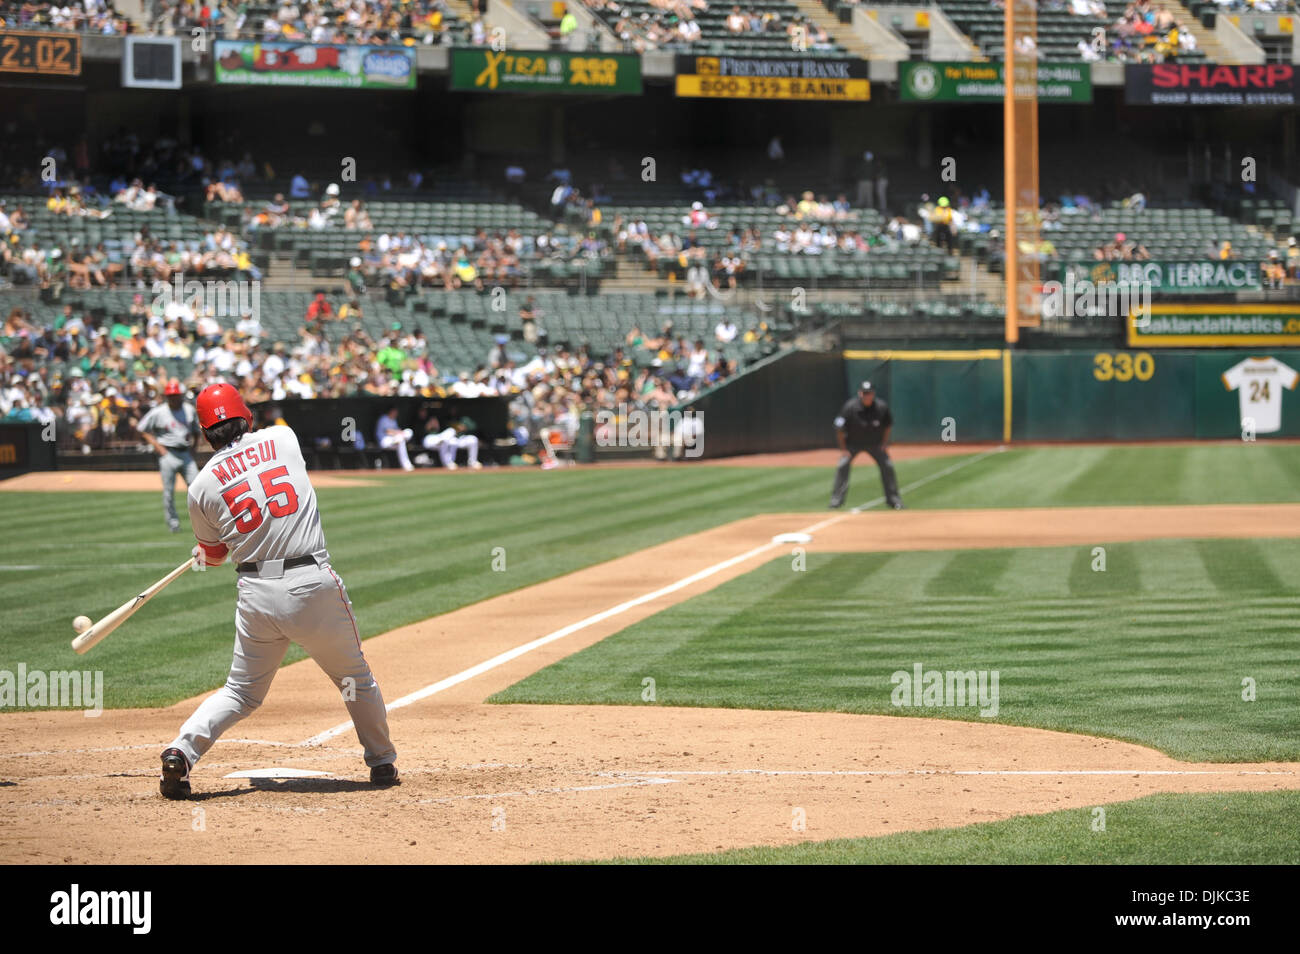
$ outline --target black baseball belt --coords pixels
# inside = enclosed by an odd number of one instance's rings
[[[316,563],[315,556],[308,555],[289,559],[283,561],[283,569],[289,569]],[[258,572],[262,564],[258,562],[245,562],[237,565],[236,569],[238,573],[254,572]]]

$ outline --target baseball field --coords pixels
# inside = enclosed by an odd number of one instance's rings
[[[39,473],[0,483],[1,692],[5,675],[86,671],[103,675],[94,706],[10,699],[0,714],[0,846],[8,862],[211,863],[625,861],[965,863],[1300,863],[1300,647],[1295,638],[1300,542],[1300,443],[1265,441],[1151,445],[900,448],[895,459],[908,510],[882,511],[876,469],[859,464],[845,509],[826,511],[834,452],[719,463],[416,474],[332,472],[316,479],[333,564],[349,588],[367,655],[388,703],[403,785],[372,789],[339,695],[316,666],[292,650],[263,707],[221,740],[193,771],[194,800],[168,803],[158,795],[157,756],[201,697],[221,684],[231,660],[235,590],[230,566],[185,575],[84,657],[70,650],[73,616],[101,617],[187,558],[193,540],[165,529],[153,474]]]

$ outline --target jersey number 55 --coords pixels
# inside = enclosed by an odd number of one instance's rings
[[[273,517],[285,516],[297,512],[299,501],[292,482],[286,480],[276,481],[287,476],[288,466],[279,466],[258,474],[265,498],[265,510]],[[222,497],[235,519],[235,529],[241,533],[248,533],[260,526],[265,518],[263,508],[252,495],[251,479],[246,479],[222,491]]]

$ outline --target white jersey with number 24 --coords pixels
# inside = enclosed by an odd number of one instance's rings
[[[314,490],[295,434],[288,426],[272,426],[246,434],[226,448],[214,454],[187,491],[189,515],[196,538],[203,544],[225,544],[232,563],[287,559],[309,555],[326,547]]]
[[[1243,421],[1253,420],[1255,433],[1272,433],[1281,429],[1282,389],[1294,390],[1300,377],[1294,369],[1271,357],[1248,357],[1224,372],[1222,378],[1226,388],[1239,391],[1240,414]]]

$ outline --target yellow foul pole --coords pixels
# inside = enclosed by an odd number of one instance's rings
[[[1018,341],[1018,293],[1017,280],[1019,269],[1017,235],[1017,187],[1016,164],[1015,40],[1014,0],[1005,0],[1004,13],[1004,183],[1005,223],[1004,228],[1005,342],[1012,345]]]

